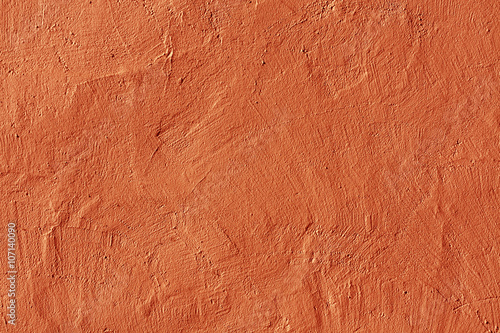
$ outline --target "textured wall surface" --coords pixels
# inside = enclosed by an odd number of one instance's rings
[[[1,0],[0,17],[0,231],[2,276],[7,277],[8,222],[16,223],[16,326],[8,324],[9,285],[6,279],[0,284],[1,331],[45,332],[500,332],[500,2],[496,0],[325,1],[305,0],[38,0]]]

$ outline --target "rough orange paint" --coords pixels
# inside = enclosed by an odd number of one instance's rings
[[[460,0],[387,1],[311,0],[172,0],[2,1],[0,12],[0,238],[4,254],[0,258],[5,278],[0,287],[3,332],[500,332],[499,188],[500,182],[500,2]],[[16,222],[16,326],[8,324],[9,302],[8,223]]]

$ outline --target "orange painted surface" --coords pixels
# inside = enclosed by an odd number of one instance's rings
[[[7,323],[8,286],[6,278],[0,287],[3,332],[500,332],[500,1],[370,1],[260,0],[242,1],[120,0],[54,1],[2,0],[0,11],[0,231],[2,271],[7,278],[7,223],[14,220],[17,226],[16,259],[16,326]]]

